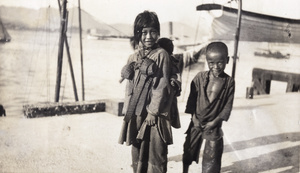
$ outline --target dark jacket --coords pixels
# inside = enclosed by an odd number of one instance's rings
[[[235,82],[233,78],[229,76],[225,73],[222,74],[224,79],[223,88],[215,99],[210,103],[206,93],[206,88],[208,84],[209,80],[209,70],[204,72],[200,72],[196,75],[191,83],[191,88],[189,97],[187,103],[185,112],[192,114],[192,125],[200,128],[209,122],[213,121],[214,119],[218,117],[226,121],[229,119],[233,104],[234,95],[235,87]],[[223,135],[221,128],[223,122],[220,122],[216,127],[216,128],[209,132],[205,132],[203,136],[204,138],[213,140],[219,138]]]

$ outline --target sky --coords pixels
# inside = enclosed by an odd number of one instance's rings
[[[228,3],[228,0],[81,0],[80,3],[83,10],[94,16],[97,20],[108,24],[123,23],[132,24],[137,14],[145,10],[148,10],[156,12],[161,23],[172,21],[181,22],[187,24],[196,24],[199,18],[203,17],[201,12],[196,11],[196,6],[201,4],[211,2],[218,3],[233,7],[237,7],[236,2]],[[277,16],[296,19],[300,19],[300,0],[242,0],[242,6],[244,10]],[[54,8],[58,8],[58,0],[0,0],[0,5],[11,6],[20,6],[30,8],[38,9],[42,7],[48,7],[49,5]],[[78,7],[78,0],[68,0],[67,8]]]

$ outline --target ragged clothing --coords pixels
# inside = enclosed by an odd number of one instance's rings
[[[204,144],[205,144],[204,151],[203,149],[202,169],[202,173],[219,173],[221,169],[221,162],[223,151],[224,146],[223,145],[223,138],[221,138],[217,140],[206,140]],[[202,145],[204,141],[203,137],[203,133],[201,129],[198,127],[194,126],[192,127],[191,127],[189,132],[186,137],[185,142],[183,147],[184,151],[183,155],[182,160],[184,164],[189,165],[194,161],[197,163],[199,162],[200,150]]]
[[[185,113],[189,113],[193,115],[191,124],[189,130],[191,126],[196,126],[203,127],[209,122],[213,120],[218,117],[226,121],[228,120],[232,109],[233,101],[234,97],[235,85],[234,79],[229,76],[225,73],[221,73],[223,80],[223,87],[216,98],[211,102],[208,99],[206,91],[209,80],[209,70],[204,72],[199,72],[192,81],[191,86],[190,94],[187,103]],[[222,123],[221,121],[216,127],[216,128],[208,132],[203,132],[203,138],[210,140],[216,140],[223,136],[223,133],[221,129]]]
[[[128,80],[126,88],[123,112],[125,116],[123,129],[120,138],[119,143],[127,142],[125,143],[129,145],[136,140],[136,136],[144,121],[148,113],[154,116],[157,116],[158,122],[157,122],[160,134],[165,143],[169,144],[173,144],[170,121],[170,116],[169,112],[171,104],[169,99],[172,89],[169,82],[170,76],[170,63],[169,56],[165,50],[161,48],[156,48],[146,53],[141,50],[137,51],[129,57],[128,64],[132,62],[141,63],[143,59],[147,58],[154,62],[156,69],[152,75],[143,74],[139,68],[135,68],[132,80]],[[131,119],[136,116],[136,121],[132,123]],[[129,112],[131,115],[128,116]]]
[[[146,172],[151,173],[155,173],[166,172],[167,164],[167,145],[172,144],[173,140],[171,128],[172,118],[170,112],[170,108],[172,104],[172,99],[170,99],[174,92],[170,84],[171,66],[169,56],[164,49],[156,47],[156,48],[147,51],[140,49],[130,56],[128,62],[128,68],[133,68],[133,75],[131,75],[131,70],[124,70],[124,76],[128,81],[126,87],[125,97],[123,111],[124,119],[119,140],[120,145],[126,142],[126,145],[132,145],[132,159],[134,172],[138,172],[142,173]],[[155,126],[149,126],[144,122],[148,114],[158,117]],[[179,117],[176,118],[179,122]]]
[[[199,160],[200,150],[204,139],[206,139],[205,144],[203,155],[202,166],[202,173],[216,173],[220,172],[221,168],[221,162],[223,151],[223,133],[221,128],[222,124],[222,120],[214,129],[207,131],[203,129],[207,123],[219,118],[226,121],[228,120],[232,109],[235,88],[235,84],[234,79],[229,76],[225,73],[219,74],[222,79],[221,85],[221,89],[214,100],[210,101],[208,97],[207,90],[209,82],[209,70],[204,72],[200,72],[196,75],[191,84],[191,88],[189,97],[187,103],[185,112],[192,114],[192,120],[186,133],[187,134],[184,145],[184,151],[182,160],[185,165],[190,165],[194,160],[197,164]]]

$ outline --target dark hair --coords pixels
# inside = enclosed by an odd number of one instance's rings
[[[208,44],[206,48],[206,54],[210,52],[220,51],[221,53],[226,55],[227,58],[228,54],[228,49],[226,45],[227,44],[225,44],[222,42],[213,42],[209,44]]]
[[[170,55],[173,53],[174,47],[172,40],[168,38],[160,38],[157,42],[160,47],[166,50],[169,54]]]
[[[143,13],[138,14],[134,22],[134,38],[137,44],[139,42],[142,34],[142,29],[146,27],[152,27],[156,29],[159,35],[160,35],[160,24],[156,13],[155,12],[151,12],[146,10],[147,11],[141,12]]]
[[[137,44],[135,40],[134,37],[130,37],[130,44],[131,46],[135,51]]]

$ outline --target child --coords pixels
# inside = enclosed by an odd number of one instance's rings
[[[206,49],[206,59],[210,71],[200,72],[196,75],[191,83],[191,88],[189,97],[187,103],[185,112],[192,114],[191,122],[186,133],[187,135],[184,145],[183,162],[183,172],[187,173],[190,164],[194,161],[198,164],[200,150],[203,140],[206,139],[203,156],[202,167],[202,173],[216,173],[220,172],[221,166],[221,161],[223,150],[223,133],[221,128],[222,122],[228,120],[232,109],[235,87],[234,79],[227,75],[224,70],[229,60],[228,55],[228,48],[223,42],[211,42]]]
[[[180,96],[181,89],[180,72],[178,65],[179,64],[179,60],[174,57],[173,54],[174,46],[171,39],[165,38],[160,38],[157,42],[159,46],[167,51],[170,57],[171,63],[171,76],[170,81],[172,86],[176,91],[176,96]]]
[[[178,68],[179,61],[173,55],[174,46],[172,40],[168,38],[159,38],[157,42],[159,46],[167,51],[169,55],[171,62],[171,74],[170,83],[173,89],[172,92],[171,97],[173,97],[169,99],[172,99],[170,114],[172,118],[172,122],[171,123],[172,127],[176,128],[180,128],[181,127],[179,118],[179,114],[177,101],[177,97],[180,96],[181,90],[181,83],[180,79],[181,79],[179,67]]]
[[[171,118],[169,113],[171,104],[170,103],[171,88],[170,81],[171,67],[168,53],[163,49],[158,46],[156,42],[160,34],[160,24],[157,15],[153,12],[145,11],[137,15],[134,24],[134,40],[137,45],[137,50],[129,57],[127,65],[122,69],[121,76],[127,79],[127,83],[123,111],[124,119],[119,140],[120,145],[126,142],[127,145],[132,145],[132,163],[133,171],[139,173],[163,173],[167,172],[167,161],[168,145],[173,143],[171,128]]]

